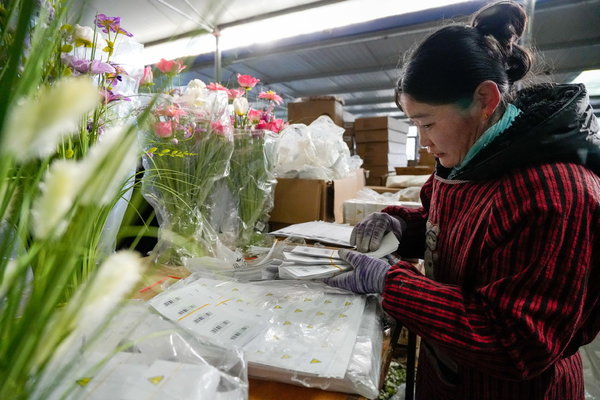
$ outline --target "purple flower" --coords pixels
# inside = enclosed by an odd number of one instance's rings
[[[98,14],[95,19],[95,23],[97,27],[102,28],[102,32],[107,33],[110,31],[117,33],[121,33],[130,37],[134,35],[120,27],[120,17],[109,17],[104,14]]]
[[[102,89],[100,92],[101,98],[102,96],[102,101],[104,104],[108,104],[114,101],[122,100],[127,101],[131,101],[131,99],[123,95],[113,93],[111,90],[107,89]]]
[[[99,60],[93,60],[91,63],[90,72],[93,74],[116,73],[116,69],[111,65],[107,63],[103,62]]]
[[[117,86],[118,82],[122,81],[122,75],[128,75],[128,74],[124,68],[117,64],[111,63],[112,68],[113,66],[113,71],[110,72],[106,77],[108,83],[112,86]]]

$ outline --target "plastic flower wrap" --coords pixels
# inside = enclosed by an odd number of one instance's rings
[[[260,80],[251,76],[238,74],[237,80],[240,87],[236,89],[226,89],[219,85],[213,84],[213,89],[226,91],[231,101],[231,116],[234,127],[234,150],[231,158],[229,175],[218,185],[211,200],[213,210],[211,222],[220,235],[222,241],[230,247],[245,248],[250,245],[260,243],[264,238],[265,229],[273,204],[274,188],[276,181],[273,172],[273,151],[277,137],[276,133],[285,125],[283,120],[275,119],[273,112],[274,106],[282,101],[281,97],[271,91],[260,93],[257,97],[268,102],[265,110],[252,108],[246,96]]]
[[[144,175],[142,182],[142,193],[155,210],[160,225],[159,240],[153,252],[154,261],[167,264],[181,264],[186,257],[214,256],[217,239],[206,218],[207,209],[205,203],[216,181],[227,175],[233,146],[232,129],[227,110],[227,96],[225,92],[209,90],[201,80],[193,80],[182,90],[176,90],[170,95],[161,95],[153,105],[150,119],[147,129],[142,130],[142,140],[145,153],[143,157]]]

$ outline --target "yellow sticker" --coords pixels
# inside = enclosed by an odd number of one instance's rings
[[[314,359],[314,358],[309,362],[312,364],[321,363],[321,361],[317,359]]]
[[[313,300],[310,298],[306,298],[305,297],[304,302],[309,302]]]
[[[321,316],[325,314],[324,313],[319,311],[319,312],[316,313],[317,316]]]
[[[324,302],[325,304],[329,304],[333,302],[330,300],[325,300]]]
[[[271,293],[267,293],[266,296],[273,296],[273,294]]]
[[[347,316],[348,315],[341,313],[343,314],[339,314],[339,318],[346,318]]]
[[[274,309],[281,309],[283,308],[279,305],[274,306]]]
[[[345,306],[349,306],[353,304],[352,302],[348,301],[344,303]]]
[[[295,309],[294,311],[295,313],[302,312],[304,311],[300,309]]]
[[[280,358],[283,359],[289,359],[292,357],[290,356],[286,354],[285,354]]]
[[[290,321],[286,321],[282,324],[285,325],[291,325],[291,322]]]
[[[164,376],[154,376],[156,377],[152,377],[148,378],[148,381],[155,385],[159,384],[164,378]]]

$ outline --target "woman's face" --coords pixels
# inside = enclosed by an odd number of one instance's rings
[[[400,103],[405,114],[419,128],[420,144],[428,149],[428,152],[438,158],[442,166],[452,168],[462,161],[471,147],[483,132],[482,113],[481,108],[473,105],[463,110],[454,104],[434,105],[418,102],[409,95],[402,93],[400,97]]]

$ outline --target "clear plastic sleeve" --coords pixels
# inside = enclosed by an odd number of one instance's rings
[[[224,92],[199,89],[203,97],[200,106],[182,101],[188,97],[161,96],[153,106],[148,126],[140,132],[144,153],[143,157],[144,175],[142,179],[142,193],[155,210],[160,228],[158,242],[152,253],[153,260],[165,264],[182,264],[183,257],[200,257],[208,255],[215,256],[215,249],[218,245],[218,237],[208,222],[208,215],[210,211],[206,205],[206,201],[216,181],[226,176],[229,171],[229,163],[233,148],[233,139],[232,130],[227,112],[227,97]]]
[[[319,117],[308,126],[301,124],[293,124],[283,130],[280,134],[281,138],[278,144],[275,172],[278,177],[291,178],[318,179],[329,180],[346,178],[362,164],[360,157],[350,155],[350,151],[347,145],[343,140],[344,129],[334,124],[330,117],[324,115]]]
[[[63,379],[61,385],[54,390],[52,398],[103,400],[108,399],[139,399],[154,398],[178,400],[235,400],[248,398],[247,366],[242,353],[235,349],[228,349],[205,343],[156,313],[146,303],[132,300],[115,316],[103,332],[64,372],[70,379]]]
[[[580,348],[580,354],[582,358],[585,388],[585,400],[600,400],[600,335],[589,344]]]
[[[175,320],[189,331],[218,345],[230,348],[237,347],[243,350],[249,365],[249,375],[252,377],[329,390],[360,394],[369,398],[375,398],[378,393],[383,337],[380,308],[376,297],[369,298],[327,286],[321,282],[280,281],[242,282],[224,279],[211,279],[195,274],[185,280],[177,283],[150,301],[151,305],[168,318]]]
[[[217,232],[222,242],[232,248],[245,249],[249,246],[262,244],[266,242],[265,234],[270,212],[274,203],[274,189],[276,181],[273,169],[273,159],[274,143],[279,137],[273,133],[265,130],[234,130],[234,150],[231,158],[229,174],[215,185],[214,190],[209,201],[212,210],[210,220],[213,227]]]

